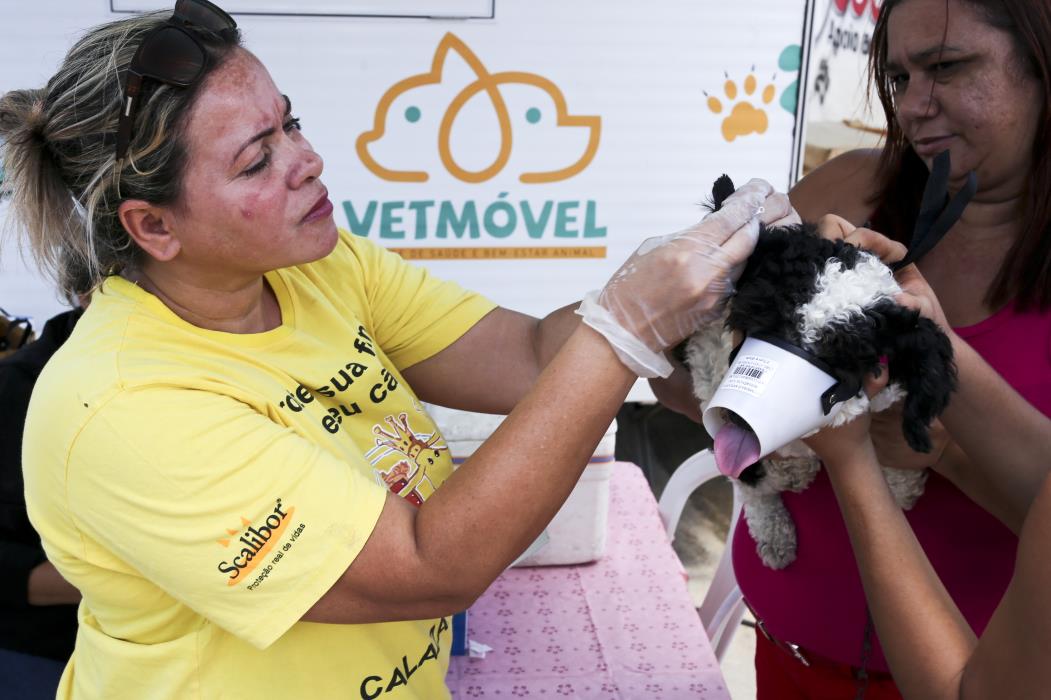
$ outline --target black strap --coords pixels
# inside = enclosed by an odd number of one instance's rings
[[[890,266],[896,271],[917,261],[932,249],[958,220],[978,189],[976,175],[973,170],[967,174],[964,186],[949,201],[948,196],[948,183],[950,167],[950,154],[947,149],[935,157],[923,194],[919,211],[907,254],[902,260]]]
[[[862,391],[862,382],[857,378],[848,379],[839,378],[836,383],[831,386],[822,394],[820,398],[823,415],[828,415],[836,404],[847,401],[856,397]]]
[[[872,638],[874,630],[874,626],[871,611],[866,604],[866,620],[859,666],[856,673],[856,691],[855,700],[863,700],[868,686],[869,676],[867,667],[868,661],[872,648]]]

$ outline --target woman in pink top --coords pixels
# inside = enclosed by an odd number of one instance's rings
[[[1051,612],[1045,594],[1051,584],[1051,570],[1046,553],[1051,541],[1051,492],[1047,456],[1051,448],[1051,421],[1018,395],[964,340],[950,330],[933,294],[913,265],[898,276],[908,293],[903,299],[940,324],[953,341],[961,387],[941,418],[970,459],[968,474],[987,481],[985,488],[972,493],[1019,535],[1017,564],[1010,585],[979,639],[947,594],[885,484],[868,434],[868,416],[835,430],[825,431],[807,441],[824,461],[844,515],[875,624],[885,644],[889,664],[904,697],[929,699],[971,697],[1046,698],[1051,676],[1045,653],[1051,638]],[[869,388],[878,389],[878,379]]]
[[[1046,0],[885,0],[874,34],[872,59],[875,83],[890,126],[883,151],[853,152],[835,159],[805,178],[790,195],[801,217],[814,221],[829,211],[907,243],[933,156],[947,149],[951,154],[950,190],[955,192],[967,171],[976,171],[979,190],[959,221],[918,266],[943,304],[948,323],[1021,395],[1043,413],[1051,415],[1051,184],[1051,85],[1051,7]],[[781,571],[763,566],[747,527],[738,527],[733,549],[736,574],[743,593],[771,636],[757,636],[758,698],[898,697],[868,611],[847,533],[827,476],[823,472],[804,493],[783,495],[798,528],[798,559]],[[887,467],[932,469],[923,495],[906,517],[933,566],[972,629],[980,635],[1010,581],[1017,536],[947,479],[951,478],[967,492],[981,494],[986,486],[969,470],[957,436],[936,425],[936,447],[929,455],[909,451],[893,415],[874,422],[873,436],[880,462]],[[789,644],[796,644],[809,666],[798,661]]]

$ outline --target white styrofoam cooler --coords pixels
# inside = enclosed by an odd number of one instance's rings
[[[546,528],[546,537],[542,537],[513,566],[533,566],[578,564],[594,561],[602,557],[605,551],[609,502],[609,482],[614,459],[616,423],[613,422],[600,442],[584,472],[565,503]],[[504,416],[474,413],[427,405],[427,409],[444,436],[455,465],[465,461],[503,421]]]

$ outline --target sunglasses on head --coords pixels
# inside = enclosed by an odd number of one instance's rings
[[[116,159],[119,163],[126,155],[131,139],[134,119],[139,106],[143,83],[146,78],[170,85],[185,88],[195,84],[207,68],[207,53],[193,30],[207,30],[231,39],[236,31],[236,23],[231,16],[208,0],[177,0],[172,17],[144,37],[129,66],[125,81],[123,102],[118,124],[116,147]]]

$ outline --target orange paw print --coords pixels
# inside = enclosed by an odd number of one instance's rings
[[[729,114],[722,121],[722,135],[727,142],[732,142],[739,136],[745,136],[752,133],[763,134],[768,127],[768,118],[766,112],[748,101],[756,93],[757,81],[754,75],[750,74],[744,80],[744,94],[741,100],[733,104]],[[732,102],[738,98],[738,86],[733,80],[727,79],[724,85],[724,92],[728,101]],[[775,96],[776,88],[772,83],[762,89],[761,98],[763,105],[771,103]],[[723,104],[717,97],[709,96],[707,104],[713,114],[722,114],[724,109]]]

